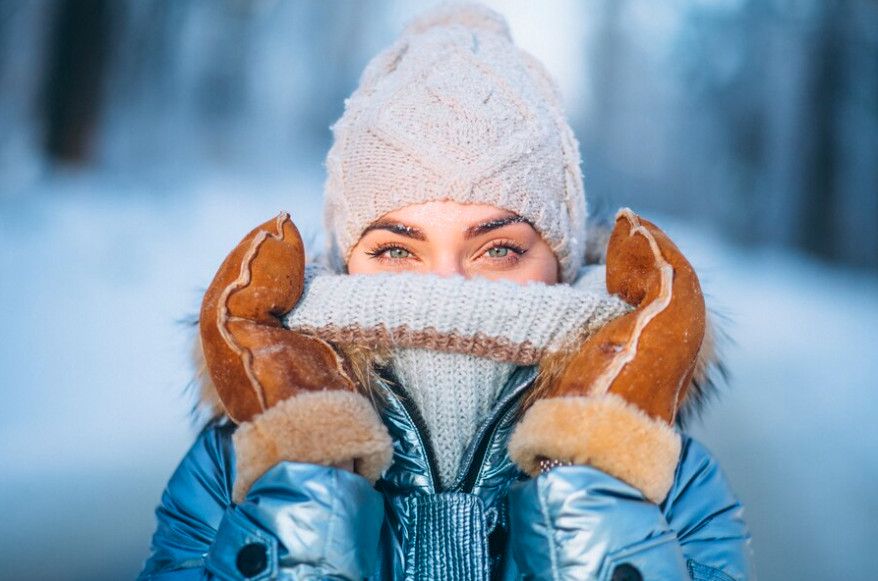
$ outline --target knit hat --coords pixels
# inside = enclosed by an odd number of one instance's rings
[[[528,220],[548,243],[559,261],[562,282],[571,282],[583,260],[585,241],[585,205],[578,144],[564,116],[558,89],[542,64],[514,44],[504,17],[480,4],[442,4],[409,23],[398,40],[369,62],[340,119],[332,127],[334,142],[326,158],[325,217],[330,255],[346,264],[364,229],[384,214],[406,206],[439,200],[492,205],[514,212]]]

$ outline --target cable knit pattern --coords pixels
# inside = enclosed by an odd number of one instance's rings
[[[284,316],[284,325],[299,332],[312,334],[330,342],[380,348],[416,347],[468,354],[523,365],[536,364],[543,356],[562,350],[568,342],[582,340],[611,320],[631,310],[630,306],[619,298],[608,294],[604,286],[605,267],[600,265],[584,267],[573,285],[551,285],[535,282],[523,285],[503,280],[469,279],[422,274],[336,275],[309,267],[306,273],[305,289],[297,307]]]
[[[354,93],[345,102],[344,114],[332,127],[334,142],[326,158],[325,216],[331,255],[344,264],[365,228],[386,213],[410,205],[436,200],[487,204],[512,211],[528,219],[547,242],[560,262],[563,283],[573,280],[584,255],[586,210],[578,143],[564,115],[558,88],[540,62],[513,44],[505,18],[481,4],[439,7],[410,23],[398,41],[369,62]]]

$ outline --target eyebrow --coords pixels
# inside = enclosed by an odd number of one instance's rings
[[[516,214],[500,218],[493,218],[474,225],[467,228],[464,235],[467,240],[501,228],[511,224],[524,223],[533,226],[531,221]],[[368,232],[379,230],[388,231],[392,233],[416,240],[423,241],[427,239],[425,234],[418,228],[399,222],[387,220],[377,220],[365,229],[361,236],[365,236]]]
[[[384,220],[379,220],[374,222],[363,231],[362,236],[371,231],[378,230],[383,230],[416,240],[423,241],[427,238],[420,229],[402,223]]]
[[[467,229],[465,233],[465,239],[470,239],[484,234],[511,224],[524,223],[533,226],[531,222],[525,218],[514,213],[513,215],[501,218],[491,219],[472,226]]]

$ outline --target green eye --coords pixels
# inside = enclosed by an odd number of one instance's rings
[[[497,246],[489,249],[486,253],[488,257],[495,258],[503,258],[507,256],[509,252],[509,248],[504,246]]]
[[[409,258],[411,255],[409,251],[405,249],[399,247],[389,248],[386,252],[389,258],[394,259],[402,259]]]

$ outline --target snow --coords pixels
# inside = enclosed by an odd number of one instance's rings
[[[192,441],[189,352],[193,328],[182,322],[196,313],[202,292],[225,254],[250,228],[288,209],[314,247],[319,245],[321,176],[214,173],[204,176],[142,177],[96,173],[50,175],[15,194],[0,198],[0,317],[5,322],[0,340],[0,380],[6,397],[0,434],[1,493],[8,507],[0,525],[0,557],[10,578],[131,578],[139,570],[155,525],[152,511],[171,472]],[[875,426],[878,329],[878,276],[823,264],[798,255],[734,247],[694,225],[648,215],[665,229],[697,267],[711,304],[731,321],[725,326],[736,342],[724,348],[733,381],[692,430],[717,456],[745,506],[761,578],[867,578],[878,505],[872,493],[878,474]]]

